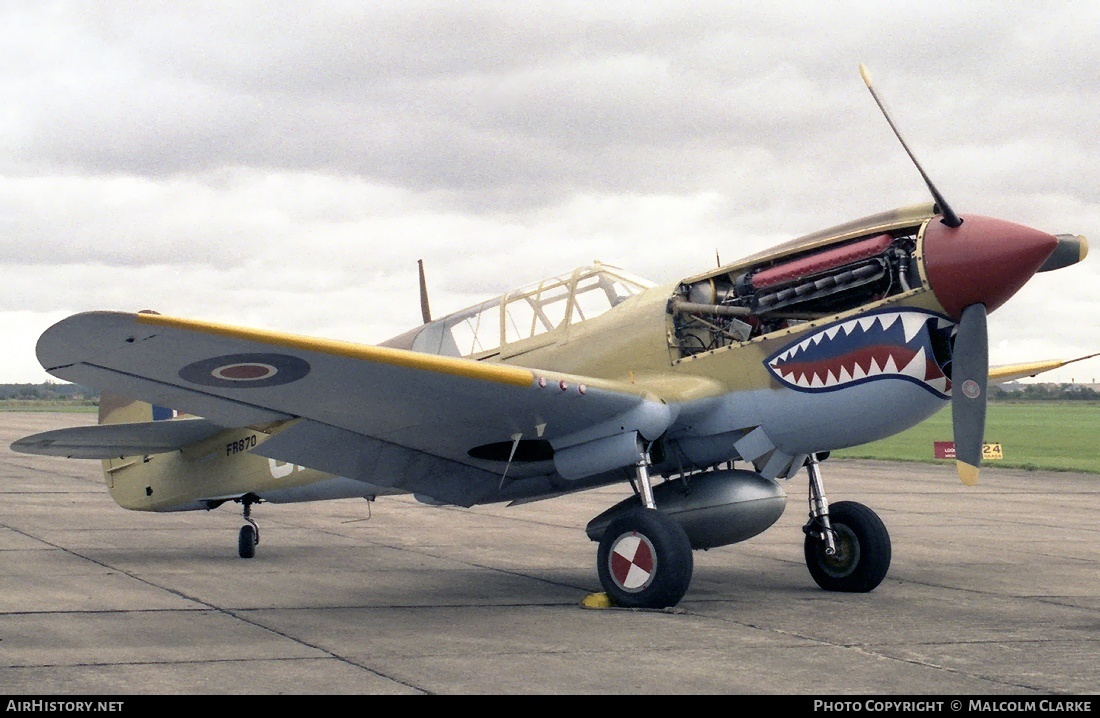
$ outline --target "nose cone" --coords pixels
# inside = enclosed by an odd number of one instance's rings
[[[961,226],[951,228],[939,222],[931,222],[926,229],[923,242],[923,259],[927,278],[938,301],[952,318],[959,320],[964,308],[973,304],[985,304],[987,311],[993,311],[1015,294],[1040,268],[1058,245],[1058,239],[1053,235],[1003,220],[978,216],[964,216]]]

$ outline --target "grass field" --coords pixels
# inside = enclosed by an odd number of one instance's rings
[[[989,466],[1100,473],[1100,403],[1068,401],[1039,401],[1035,402],[993,402],[988,405],[985,437],[987,442],[1002,444],[1004,460],[987,462]],[[832,453],[835,457],[864,458],[943,463],[934,461],[933,442],[952,440],[952,419],[950,409],[946,409],[918,426],[888,439]]]
[[[89,413],[98,413],[98,406],[94,400],[44,399],[0,399],[0,411],[66,412]]]

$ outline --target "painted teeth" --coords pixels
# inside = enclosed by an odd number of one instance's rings
[[[920,348],[913,357],[899,368],[897,359],[892,353],[882,362],[873,358],[866,368],[854,362],[849,366],[808,372],[792,367],[786,370],[784,366],[812,347],[840,336],[847,337],[858,331],[864,334],[877,326],[884,333],[901,321],[906,345],[914,340],[923,329],[931,317],[936,319],[936,327],[940,329],[953,326],[950,320],[919,312],[904,311],[900,312],[884,312],[874,315],[857,318],[831,326],[803,339],[770,361],[769,366],[786,381],[801,388],[820,389],[840,386],[869,377],[882,376],[906,376],[925,383],[940,393],[947,393],[947,378],[925,380],[928,358],[924,347]]]
[[[904,331],[904,340],[907,344],[918,335],[929,319],[935,317],[937,321],[937,329],[954,325],[948,320],[918,312],[884,312],[879,314],[855,319],[829,327],[806,338],[771,360],[770,365],[774,368],[813,346],[817,345],[826,340],[831,340],[841,333],[845,336],[853,334],[857,329],[865,333],[877,324],[883,332],[888,330],[901,320]]]
[[[923,346],[904,368],[899,372],[903,375],[912,377],[921,381],[925,380],[927,361]]]
[[[826,370],[823,377],[820,372],[807,373],[794,370],[783,371],[779,369],[786,381],[803,388],[820,389],[843,385],[864,378],[877,376],[906,375],[924,380],[924,363],[923,350],[906,365],[905,370],[899,370],[894,357],[890,356],[881,364],[873,358],[866,370],[856,362],[850,370],[842,366],[838,371]],[[920,376],[916,377],[918,368]]]
[[[904,339],[907,344],[914,339],[925,325],[927,317],[923,315],[912,313],[904,313],[900,315],[904,329]]]

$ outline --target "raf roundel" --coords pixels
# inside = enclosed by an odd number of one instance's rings
[[[211,373],[215,378],[231,381],[249,382],[263,380],[274,376],[279,371],[276,367],[270,364],[255,362],[245,362],[223,366],[215,369]]]
[[[193,384],[223,388],[259,388],[277,386],[298,381],[310,372],[310,364],[304,360],[290,355],[265,353],[225,355],[195,362],[184,367],[178,372],[180,378]]]

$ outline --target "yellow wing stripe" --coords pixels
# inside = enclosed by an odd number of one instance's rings
[[[1100,355],[1100,354],[1091,354],[1079,358],[1067,360],[1050,360],[991,367],[989,371],[989,380],[995,383],[1001,383],[1020,378],[1028,377],[1065,366],[1069,364],[1089,359]]]
[[[499,364],[483,364],[468,360],[389,348],[302,336],[153,314],[140,313],[134,316],[139,324],[159,326],[325,354],[359,360],[379,363],[523,387],[531,385],[535,378],[530,370]]]

